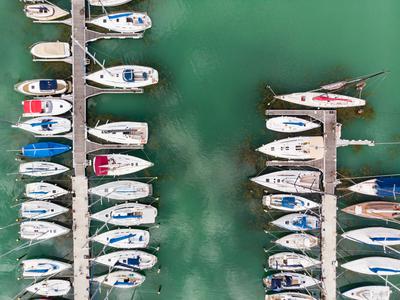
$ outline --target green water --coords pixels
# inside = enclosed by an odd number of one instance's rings
[[[398,30],[400,2],[393,0],[335,0],[307,0],[199,1],[179,0],[157,1],[145,0],[133,5],[135,9],[148,11],[154,24],[143,40],[103,41],[88,45],[89,49],[108,65],[121,62],[153,66],[159,70],[161,81],[156,87],[148,89],[144,95],[106,95],[89,100],[89,118],[92,126],[98,119],[147,121],[150,127],[150,141],[145,152],[156,165],[143,175],[159,176],[153,187],[160,200],[158,204],[160,228],[151,230],[153,245],[161,245],[159,256],[162,272],[148,271],[146,282],[134,295],[135,299],[237,299],[242,300],[263,299],[261,280],[266,256],[262,249],[269,246],[270,238],[263,233],[263,226],[269,220],[262,211],[259,199],[249,192],[248,177],[257,173],[263,167],[256,167],[257,156],[251,150],[270,139],[264,125],[262,106],[262,87],[267,82],[281,93],[313,88],[322,82],[361,75],[388,68],[391,72],[384,80],[374,80],[364,93],[375,113],[371,120],[361,119],[345,124],[342,137],[391,141],[399,139],[398,122],[400,111],[397,89],[400,78]],[[22,96],[13,91],[13,85],[20,80],[56,76],[69,77],[69,67],[52,64],[32,63],[27,47],[38,41],[65,40],[70,36],[64,25],[35,25],[23,15],[20,1],[4,0],[0,2],[1,53],[0,94],[0,119],[16,122],[20,113]],[[5,174],[16,171],[15,153],[6,151],[35,140],[30,135],[4,125],[0,127],[0,147],[3,154],[0,158],[0,210],[1,227],[14,222],[19,212],[13,201],[22,195],[23,183]],[[399,173],[399,146],[377,146],[356,151],[352,148],[339,149],[339,168],[349,169],[354,175]],[[71,237],[41,244],[0,258],[0,299],[11,299],[30,282],[17,280],[19,268],[15,259],[27,253],[29,257],[41,254],[57,257],[70,257]],[[339,245],[339,254],[346,261],[353,256],[367,255],[376,249],[344,242]],[[17,246],[18,227],[2,230],[1,254]],[[339,277],[339,286],[366,281],[380,283],[379,279],[364,277],[346,272]],[[339,221],[345,229],[372,223],[340,214]],[[131,299],[132,291],[118,292],[114,290],[109,299]],[[340,208],[363,199],[359,196],[339,201]],[[67,177],[59,177],[55,182],[68,188]],[[70,164],[70,154],[56,160]],[[154,293],[162,285],[161,296]],[[97,297],[104,298],[105,288]],[[62,6],[69,1],[59,1]]]

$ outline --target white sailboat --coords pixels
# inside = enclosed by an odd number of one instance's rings
[[[147,161],[133,156],[121,154],[110,154],[106,155],[100,155],[96,156],[93,160],[93,168],[96,176],[119,176],[137,172],[150,167],[153,166],[153,163]]]
[[[283,273],[278,273],[270,275],[264,278],[263,281],[266,288],[276,292],[287,290],[295,290],[306,289],[316,285],[320,283],[320,281],[316,279],[306,275],[298,273],[286,272],[281,272]]]
[[[148,138],[148,124],[140,122],[112,122],[101,125],[97,125],[93,128],[88,128],[88,133],[101,139],[114,143],[130,145],[138,145],[138,146],[147,144]]]
[[[47,219],[52,218],[61,214],[68,212],[67,208],[51,202],[45,201],[27,201],[22,203],[21,207],[20,212],[22,218],[38,220]]]
[[[152,22],[149,16],[145,13],[135,12],[123,12],[104,15],[90,20],[89,23],[103,28],[115,32],[132,34],[133,33],[139,33],[151,28]]]
[[[113,252],[100,256],[94,258],[93,261],[107,266],[111,269],[134,270],[138,269],[139,270],[151,269],[157,262],[157,258],[156,256],[143,251],[137,250],[124,250]]]
[[[128,229],[114,229],[92,237],[92,240],[107,246],[113,247],[114,248],[125,249],[146,248],[149,243],[150,239],[150,235],[148,231],[136,229],[126,228]]]
[[[317,208],[321,205],[320,204],[300,196],[295,195],[281,194],[272,194],[268,195],[264,195],[262,200],[262,204],[270,209],[274,209],[283,211],[292,212],[296,212],[309,210]]]
[[[389,286],[388,286],[369,285],[371,286],[364,286],[355,288],[342,293],[342,295],[348,298],[356,300],[389,300],[392,292]]]
[[[23,221],[20,226],[20,235],[22,239],[31,240],[46,240],[67,234],[71,230],[69,229],[57,224],[45,221]]]
[[[93,6],[100,6],[109,7],[122,5],[128,3],[132,1],[133,0],[89,0],[89,4]]]
[[[114,88],[131,89],[140,88],[158,83],[158,73],[155,69],[148,67],[133,65],[121,65],[107,68],[97,71],[86,76],[86,80],[94,82],[98,84]]]
[[[320,228],[320,221],[318,217],[311,215],[304,214],[298,213],[294,213],[285,215],[271,222],[274,225],[287,230],[294,231],[302,231],[315,230]]]
[[[61,115],[66,113],[71,110],[72,104],[68,101],[58,98],[48,97],[44,97],[46,98],[27,100],[22,101],[23,109],[23,117],[33,117],[48,116],[52,116]]]
[[[302,132],[314,129],[320,127],[320,124],[306,120],[302,118],[290,116],[282,116],[278,117],[274,117],[266,120],[266,128],[273,131],[287,133],[295,133]]]
[[[135,288],[141,285],[145,281],[145,276],[135,272],[126,270],[122,270],[120,271],[116,271],[100,276],[94,278],[93,281],[97,282],[110,287],[127,289],[128,288]]]
[[[25,189],[25,195],[30,198],[43,200],[52,199],[65,195],[69,193],[68,191],[56,185],[44,182],[33,182],[35,183],[30,183],[26,184]]]
[[[294,160],[312,160],[323,159],[325,151],[324,140],[322,136],[301,136],[299,137],[292,137],[279,140],[266,144],[256,149],[258,151],[267,155],[285,159]]]
[[[289,271],[297,271],[316,266],[320,264],[320,261],[304,255],[292,252],[282,252],[269,256],[268,261],[269,268],[274,270]]]
[[[344,268],[357,273],[371,275],[387,276],[396,275],[400,275],[400,260],[388,257],[374,256],[354,260],[341,265]]]
[[[37,79],[33,80],[29,80],[19,83],[14,86],[15,90],[21,93],[26,95],[41,96],[49,96],[53,95],[62,94],[68,91],[69,87],[69,83],[63,80],[55,79]]]
[[[319,108],[345,108],[363,106],[365,105],[365,100],[344,95],[333,94],[329,93],[313,92],[304,92],[300,93],[295,93],[284,95],[278,95],[274,98],[287,102],[304,106]]]
[[[72,265],[67,263],[62,262],[50,259],[45,259],[41,258],[39,259],[29,259],[22,261],[22,275],[24,278],[39,277],[48,277],[72,268]]]
[[[385,246],[395,246],[400,244],[400,230],[392,228],[382,227],[365,227],[367,228],[358,229],[349,231],[342,234],[342,237],[356,242],[361,243],[372,245]]]
[[[265,187],[276,190],[289,193],[315,193],[320,192],[320,177],[321,173],[318,171],[294,170],[284,170],[270,173],[249,179],[252,181]]]
[[[37,135],[50,136],[68,132],[71,130],[71,122],[69,119],[58,117],[40,117],[31,119],[12,125],[12,127],[21,129],[32,133]]]
[[[265,295],[265,300],[318,300],[310,295],[296,292],[285,292],[283,293],[279,293],[275,294]]]
[[[43,59],[60,59],[67,58],[71,56],[71,52],[69,43],[62,42],[56,41],[58,42],[43,42],[37,43],[31,46],[31,50],[30,51],[32,55],[36,58]]]
[[[65,172],[69,170],[69,168],[59,164],[50,162],[42,161],[35,161],[31,162],[21,163],[19,167],[19,174],[28,176],[37,177],[43,177],[57,175]]]
[[[319,244],[319,238],[316,237],[307,233],[292,233],[276,240],[275,243],[283,247],[301,251],[306,251],[318,246]]]
[[[119,181],[114,181],[90,188],[89,191],[90,194],[98,195],[98,196],[115,200],[131,200],[148,197],[152,194],[152,185],[136,181],[126,180]]]
[[[70,291],[71,287],[71,283],[67,280],[53,279],[46,279],[28,287],[26,290],[27,291],[35,295],[43,296],[48,297],[58,297],[66,295]]]
[[[36,3],[34,4],[29,4],[25,5],[24,9],[25,15],[29,18],[40,21],[50,21],[58,19],[66,16],[70,14],[66,11],[53,4],[47,3]]]
[[[157,209],[151,205],[147,205],[138,203],[128,203],[116,205],[91,215],[91,218],[100,221],[110,224],[120,226],[136,226],[155,223],[157,215]]]

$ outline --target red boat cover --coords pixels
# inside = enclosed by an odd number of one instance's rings
[[[25,100],[23,105],[24,113],[41,113],[42,111],[42,101],[40,100]]]
[[[107,175],[108,173],[108,157],[106,156],[98,155],[100,156],[96,156],[94,160],[94,171],[97,177],[98,176]]]

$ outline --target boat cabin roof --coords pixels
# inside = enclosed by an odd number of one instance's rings
[[[40,90],[56,90],[57,88],[57,80],[40,80],[39,83]]]
[[[24,113],[41,113],[42,111],[42,101],[40,100],[25,100],[23,104],[23,109]]]

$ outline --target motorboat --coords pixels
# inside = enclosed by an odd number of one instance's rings
[[[50,116],[61,115],[66,113],[72,109],[72,105],[69,101],[63,100],[59,98],[46,97],[46,98],[27,100],[22,101],[23,109],[23,117],[33,117]]]
[[[358,300],[389,300],[392,292],[389,286],[388,286],[369,285],[371,286],[365,286],[354,288],[343,293],[341,294],[344,296],[351,299]]]
[[[11,126],[15,128],[19,128],[32,133],[38,135],[50,136],[68,132],[71,130],[71,122],[69,119],[58,117],[49,117],[41,117],[30,119]]]
[[[315,230],[320,228],[320,219],[316,216],[298,213],[294,213],[285,215],[271,222],[274,225],[287,230],[294,231],[300,231]]]
[[[25,5],[24,10],[25,13],[27,17],[38,21],[50,21],[58,19],[66,16],[70,13],[66,11],[53,4],[49,3],[36,3],[34,4],[29,4]]]
[[[21,175],[25,175],[35,177],[43,177],[57,175],[65,172],[69,170],[69,168],[65,166],[55,163],[44,161],[35,161],[31,162],[21,163],[19,167],[19,172]]]
[[[43,296],[48,297],[58,297],[62,296],[67,295],[71,288],[71,284],[70,281],[66,280],[56,279],[45,279],[45,280],[35,283],[25,289],[27,291],[35,295]]]
[[[140,270],[151,269],[157,262],[157,257],[154,255],[143,251],[137,250],[121,250],[123,251],[118,251],[99,256],[94,258],[93,261],[97,263],[105,265],[111,269],[132,270]]]
[[[400,230],[398,229],[383,227],[365,227],[367,228],[358,229],[349,231],[342,234],[342,237],[356,242],[361,243],[372,245],[376,245],[385,247],[388,246],[395,246],[400,244]]]
[[[128,229],[114,229],[92,237],[92,240],[107,246],[113,247],[114,248],[125,249],[146,248],[149,243],[150,239],[150,235],[148,231],[136,229],[126,228]]]
[[[26,184],[25,189],[25,195],[30,198],[33,199],[47,200],[48,199],[54,199],[58,197],[63,196],[69,193],[68,191],[54,184],[52,184],[44,182],[33,182],[35,183],[30,183]]]
[[[89,4],[93,6],[109,7],[122,5],[128,3],[132,1],[133,0],[89,0]]]
[[[51,202],[45,201],[24,201],[21,206],[20,213],[22,218],[38,220],[47,219],[57,216],[64,213],[69,212],[67,208]]]
[[[15,85],[15,90],[21,93],[26,95],[41,96],[49,96],[66,93],[69,89],[70,84],[64,80],[56,79],[36,79],[32,80],[28,80]]]
[[[131,89],[135,89],[140,88],[158,83],[158,73],[155,69],[148,67],[133,65],[121,65],[107,68],[97,71],[86,76],[86,80],[94,82],[101,85],[110,87],[114,88]]]
[[[141,146],[147,144],[148,138],[148,127],[147,123],[135,122],[112,122],[101,125],[97,125],[93,128],[88,128],[88,133],[96,137],[109,142],[121,144],[132,145],[136,145]]]
[[[39,277],[45,277],[52,276],[59,273],[72,268],[71,264],[66,263],[50,259],[38,258],[40,259],[31,259],[23,260],[21,266],[22,264],[22,275],[24,278]]]
[[[302,132],[314,129],[320,127],[320,124],[297,117],[289,116],[280,116],[276,117],[270,118],[266,120],[266,128],[273,131],[285,133],[295,133]]]
[[[115,288],[121,288],[125,289],[130,288],[135,288],[141,285],[145,281],[145,276],[135,272],[126,270],[121,270],[119,271],[114,271],[104,275],[96,277],[92,280],[94,281],[107,286]]]
[[[147,161],[133,156],[122,154],[109,154],[107,155],[97,155],[93,160],[93,168],[96,176],[119,176],[137,172],[150,167],[153,166],[153,163]]]
[[[21,151],[23,156],[30,158],[43,158],[52,157],[67,152],[71,150],[71,146],[63,144],[51,142],[39,142],[41,143],[36,143],[25,145],[27,146],[22,147]]]
[[[296,292],[283,292],[285,293],[270,294],[265,296],[265,300],[318,300],[310,295]]]
[[[56,41],[58,42],[43,42],[37,43],[31,46],[31,50],[30,51],[32,55],[36,58],[43,59],[62,59],[67,58],[71,56],[71,52],[69,43],[62,42]]]
[[[114,181],[97,186],[89,189],[89,193],[102,197],[115,200],[133,200],[147,197],[152,195],[152,185],[150,184],[129,180],[122,180],[120,181]]]
[[[278,273],[270,275],[264,278],[263,281],[267,289],[274,291],[295,290],[306,289],[319,284],[321,282],[316,279],[306,275],[298,273],[286,272],[281,272],[283,273]]]
[[[371,275],[387,276],[396,275],[400,275],[400,260],[388,257],[375,256],[371,257],[366,257],[359,259],[354,260],[341,265],[344,268],[351,271],[362,274]]]
[[[31,240],[46,240],[67,234],[71,230],[58,224],[45,221],[23,221],[20,226],[20,235],[22,239]]]
[[[381,197],[392,197],[396,198],[396,196],[400,195],[400,176],[395,177],[379,177],[362,182],[351,186],[348,190],[362,194]]]
[[[319,238],[316,237],[307,233],[292,233],[280,238],[275,241],[275,243],[283,247],[284,247],[295,250],[304,251],[310,250],[315,247],[319,246]]]
[[[284,170],[270,173],[249,179],[252,181],[265,187],[283,192],[292,193],[316,193],[320,192],[320,177],[321,173],[318,171],[294,170]]]
[[[91,214],[91,218],[100,221],[110,224],[120,226],[136,226],[148,224],[154,224],[157,216],[157,209],[153,206],[144,204],[136,203],[127,203],[121,204],[110,207],[92,215]]]
[[[279,194],[272,194],[268,195],[264,195],[262,200],[262,204],[270,209],[274,209],[283,211],[292,212],[296,212],[300,211],[311,210],[319,207],[320,204],[300,196],[295,195]]]
[[[323,136],[301,136],[299,137],[292,137],[279,140],[266,144],[256,149],[258,151],[267,155],[285,159],[294,160],[312,160],[323,159],[325,151],[324,140]]]
[[[148,29],[152,27],[152,22],[149,16],[145,13],[128,11],[124,12],[109,14],[94,18],[89,21],[89,23],[103,28],[112,31],[120,33],[126,33],[130,34],[139,33],[143,32]]]
[[[268,261],[269,268],[274,270],[287,271],[296,271],[303,270],[307,268],[314,267],[320,264],[320,261],[304,255],[292,252],[282,252],[269,256]]]
[[[318,108],[344,108],[364,106],[366,104],[365,100],[353,97],[348,96],[329,93],[313,92],[303,92],[299,93],[295,93],[283,95],[279,95],[275,96],[276,99],[299,105]]]
[[[372,201],[370,202],[366,202],[353,205],[347,207],[341,210],[344,212],[358,216],[368,218],[377,219],[392,220],[398,218],[400,215],[400,203],[396,202],[376,201]]]

